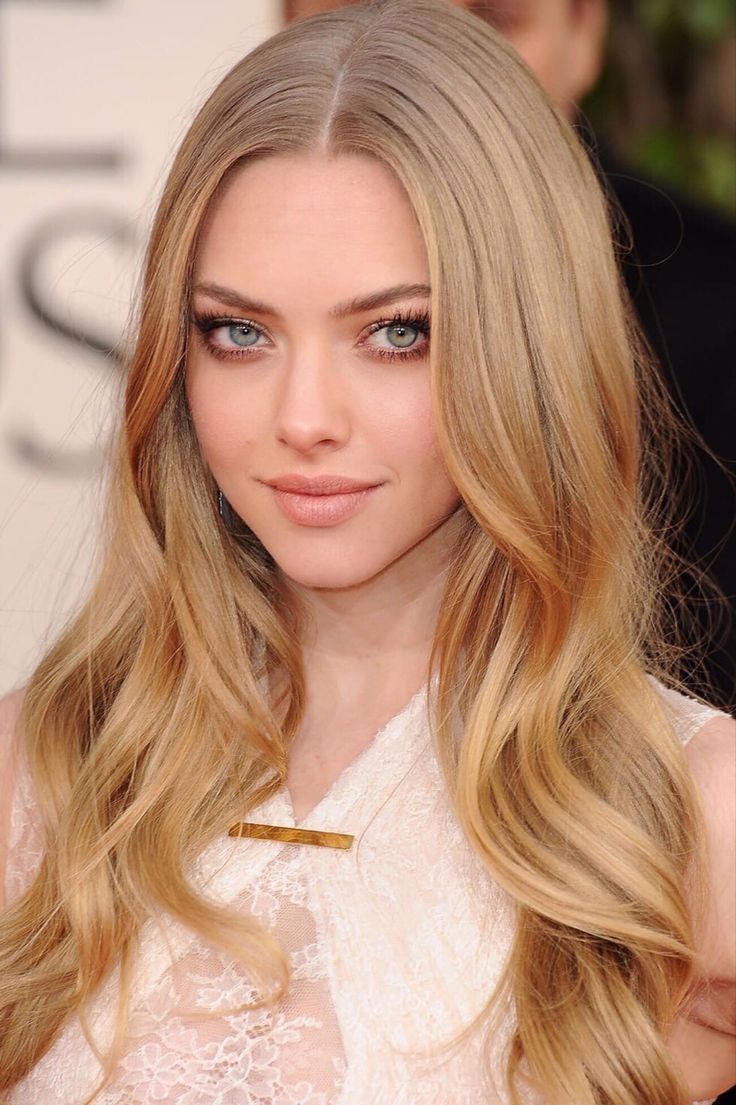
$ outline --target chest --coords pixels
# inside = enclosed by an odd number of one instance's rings
[[[342,721],[334,718],[320,722],[315,720],[305,721],[289,748],[286,786],[291,803],[294,820],[299,824],[329,794],[348,768],[355,767],[370,747],[381,727],[382,714],[368,715],[358,713],[360,720],[356,722],[355,713]]]
[[[375,1087],[380,1085],[392,1105],[470,1105],[497,1098],[481,1095],[478,1038],[453,1052],[444,1047],[480,1008],[505,959],[510,934],[465,851],[459,828],[446,818],[422,760],[410,776],[386,789],[376,784],[380,772],[352,775],[323,808],[326,827],[358,833],[361,848],[345,852],[249,839],[223,841],[212,848],[205,865],[210,893],[241,913],[253,915],[276,936],[287,954],[293,976],[288,995],[271,1018],[259,1010],[235,1018],[227,1011],[254,998],[248,977],[233,961],[176,925],[161,933],[156,923],[149,925],[132,991],[130,1037],[117,1079],[102,1097],[100,1105],[124,1105],[133,1100],[152,1100],[167,1105],[189,1101],[202,1105],[230,1105],[267,1100],[277,1105],[375,1105]],[[36,1070],[33,1082],[18,1088],[11,1105],[81,1105],[99,1070],[78,1026],[72,1024]],[[99,1041],[105,1043],[106,1012],[115,1007],[115,991],[108,988],[93,1013],[92,1026]],[[283,795],[273,796],[255,819],[284,824]]]

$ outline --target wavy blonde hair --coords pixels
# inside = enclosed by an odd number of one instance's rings
[[[0,926],[0,1090],[25,1076],[113,968],[121,969],[118,1035],[106,1067],[111,1072],[124,1037],[127,988],[140,925],[151,912],[164,910],[242,963],[268,1004],[280,1000],[289,984],[289,962],[275,938],[254,919],[202,899],[185,877],[188,864],[229,824],[281,786],[307,695],[299,642],[302,620],[284,590],[274,561],[246,526],[230,532],[217,515],[214,482],[203,462],[184,398],[189,286],[199,230],[215,192],[229,172],[255,158],[296,151],[370,155],[392,169],[407,191],[425,239],[431,276],[433,329],[430,368],[437,435],[464,514],[428,666],[439,671],[435,742],[459,821],[479,860],[516,903],[515,938],[506,973],[483,1014],[490,1025],[505,995],[514,1001],[515,1027],[505,1072],[510,1100],[518,1104],[518,1077],[536,1079],[550,1105],[687,1105],[688,1093],[667,1058],[665,1035],[693,979],[693,923],[687,900],[701,901],[698,806],[681,747],[648,674],[677,687],[679,652],[663,643],[672,629],[664,595],[674,573],[661,513],[676,425],[623,298],[606,202],[579,139],[514,53],[488,25],[445,0],[376,0],[299,21],[258,46],[228,73],[196,116],[173,163],[152,228],[120,425],[112,458],[105,543],[92,593],[29,679],[19,725],[45,831],[45,858],[29,890],[3,913]],[[271,703],[260,677],[285,674],[287,690]]]

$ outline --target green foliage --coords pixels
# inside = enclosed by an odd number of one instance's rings
[[[736,216],[736,147],[734,131],[736,80],[733,70],[736,53],[736,9],[732,0],[615,0],[611,5],[611,27],[606,67],[601,82],[582,107],[595,128],[611,136],[621,155],[646,172]],[[636,56],[632,62],[632,42]]]
[[[680,28],[695,39],[708,42],[714,41],[724,34],[736,21],[732,0],[640,0],[637,6],[644,29],[653,35],[665,35],[675,27]]]
[[[732,141],[726,137],[715,135],[689,135],[674,127],[649,130],[633,138],[626,155],[646,173],[671,183],[678,188],[730,213],[736,213],[736,157]]]

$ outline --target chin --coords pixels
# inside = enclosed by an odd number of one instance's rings
[[[269,550],[281,573],[290,581],[299,586],[312,589],[341,590],[356,587],[368,582],[377,576],[393,562],[392,558],[384,557],[368,558],[353,554],[349,549],[335,549],[334,556],[329,556],[324,553],[316,552],[313,557],[302,556],[297,559],[292,556],[279,557],[276,550]]]

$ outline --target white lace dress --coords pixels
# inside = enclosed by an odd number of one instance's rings
[[[512,906],[471,852],[449,808],[426,722],[426,684],[342,773],[300,826],[356,834],[352,849],[344,850],[222,835],[202,856],[196,876],[212,897],[250,911],[272,927],[291,959],[294,982],[277,1011],[229,1012],[256,995],[240,968],[178,924],[157,916],[146,924],[132,993],[129,1043],[114,1079],[95,1100],[97,1105],[504,1105],[507,1099],[500,1085],[503,1038],[493,1043],[499,1085],[482,1084],[480,1056],[488,1044],[476,1033],[460,1049],[443,1051],[440,1047],[470,1020],[489,996],[507,954],[513,929]],[[80,1105],[98,1081],[100,1067],[75,1019],[31,1072],[9,1095],[10,1105]],[[21,772],[11,815],[10,861],[6,875],[9,898],[21,893],[40,859],[29,781]],[[717,712],[661,687],[684,742]],[[100,992],[89,1019],[97,1042],[104,1049],[114,1016],[116,979],[112,977]],[[287,790],[283,789],[248,815],[248,820],[288,827],[295,824]]]

